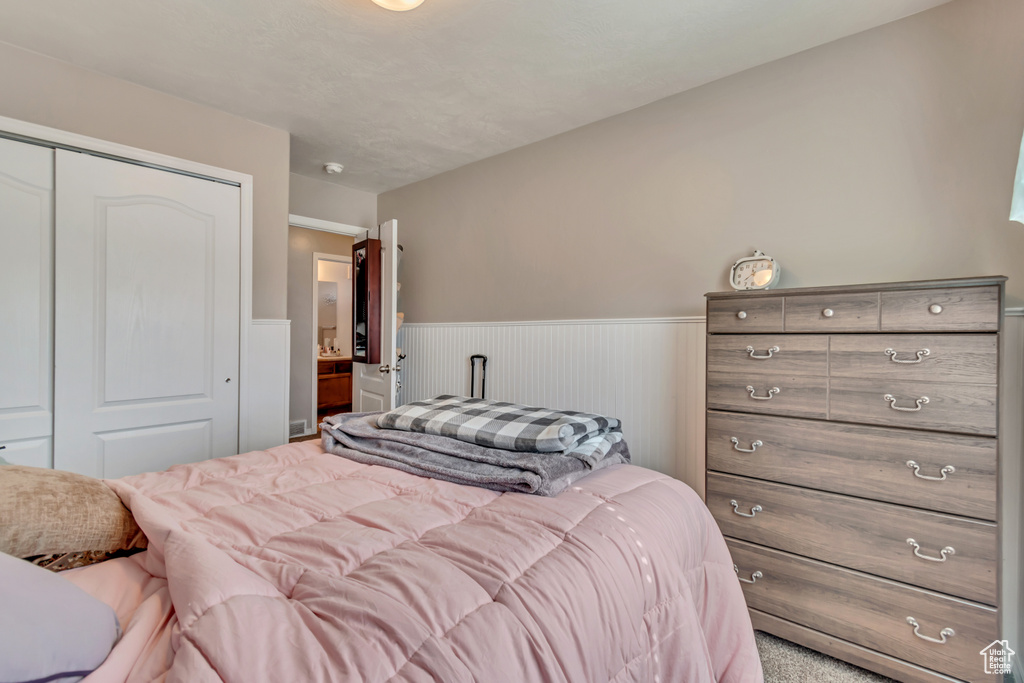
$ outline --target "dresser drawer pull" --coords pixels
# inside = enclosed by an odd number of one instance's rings
[[[733,512],[738,515],[745,517],[751,518],[755,517],[756,513],[763,510],[760,505],[755,505],[751,508],[751,512],[747,513],[739,511],[738,506],[738,502],[735,500],[730,500],[730,504],[733,508]]]
[[[739,571],[738,566],[734,563],[734,570],[739,580],[744,583],[754,584],[759,579],[764,577],[761,571],[754,571],[751,575],[751,579],[746,579],[739,575]]]
[[[834,316],[834,312],[833,309],[827,308],[826,308],[822,311],[822,315],[827,318],[830,318]]]
[[[748,449],[741,448],[739,445],[739,440],[735,437],[731,437],[731,441],[733,445],[734,450],[739,452],[748,453],[753,453],[760,447],[764,445],[761,440],[756,440],[751,443],[751,447]]]
[[[906,364],[914,364],[922,362],[923,358],[930,355],[930,350],[926,348],[916,352],[916,359],[912,360],[906,359],[901,360],[897,358],[898,352],[888,347],[884,352],[888,357],[889,355],[891,361],[895,363]]]
[[[946,644],[948,636],[949,637],[955,636],[955,631],[951,628],[943,628],[940,632],[940,638],[936,639],[922,634],[919,631],[919,625],[913,617],[909,616],[906,619],[908,624],[914,627],[914,635],[926,641],[939,644]]]
[[[773,396],[780,393],[781,391],[778,387],[774,387],[769,389],[766,396],[755,396],[755,387],[747,385],[746,390],[750,393],[750,398],[757,400],[771,400]]]
[[[755,350],[753,346],[749,346],[745,348],[748,353],[750,358],[759,360],[772,358],[773,354],[780,351],[780,348],[777,346],[773,346],[767,349],[767,355],[755,355]]]
[[[914,555],[921,559],[936,562],[945,562],[948,554],[950,556],[955,554],[955,550],[952,546],[947,546],[940,550],[941,557],[936,557],[925,555],[920,553],[920,545],[912,538],[908,538],[906,543],[914,548]]]
[[[920,475],[920,466],[915,461],[911,460],[906,463],[907,467],[914,470],[914,476],[915,476],[921,479],[932,481],[944,481],[947,479],[947,475],[955,473],[955,467],[950,465],[944,466],[940,471],[940,476],[936,477],[924,475]]]
[[[942,306],[937,304],[933,304],[929,306],[929,312],[936,315],[940,314],[943,310]]]
[[[746,311],[742,311],[737,312],[736,317],[741,320],[746,319],[747,315]]]
[[[908,412],[916,412],[921,410],[923,405],[929,403],[929,399],[926,395],[915,400],[916,407],[902,407],[896,406],[897,398],[890,394],[887,394],[883,397],[885,401],[889,402],[890,406],[893,410]]]

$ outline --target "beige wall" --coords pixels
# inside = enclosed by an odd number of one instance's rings
[[[0,42],[0,115],[253,175],[254,182],[253,317],[283,319],[286,311],[286,258],[290,137],[287,131],[275,129],[124,81],[5,44]]]
[[[311,427],[315,419],[312,407],[312,377],[315,348],[313,328],[313,253],[327,253],[345,256],[351,254],[352,238],[332,233],[305,229],[292,226],[289,230],[288,249],[288,317],[291,321],[290,421],[306,419]]]
[[[376,194],[293,173],[290,182],[289,210],[291,214],[369,228],[376,226],[377,204]]]
[[[950,4],[737,75],[576,130],[380,195],[377,215],[398,219],[405,248],[405,306],[408,322],[477,321],[665,316],[703,313],[703,292],[727,288],[728,265],[756,247],[776,257],[783,267],[782,287],[998,274],[1009,275],[1009,304],[1024,304],[1024,227],[1007,221],[1017,153],[1024,124],[1024,47],[1024,2],[1001,0],[956,0]]]

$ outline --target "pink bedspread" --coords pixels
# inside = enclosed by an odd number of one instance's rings
[[[130,508],[151,542],[141,562],[153,579],[154,613],[159,612],[159,591],[166,591],[174,607],[146,641],[152,650],[165,638],[169,653],[149,652],[141,678],[188,682],[217,681],[574,681],[592,683],[607,681],[762,681],[761,669],[746,608],[725,543],[706,508],[691,489],[667,476],[633,466],[617,466],[595,473],[555,498],[491,491],[432,480],[327,454],[313,441],[108,482]],[[123,641],[110,661],[136,661]]]

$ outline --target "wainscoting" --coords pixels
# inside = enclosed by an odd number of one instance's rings
[[[601,413],[621,418],[634,463],[677,477],[704,494],[704,410],[705,322],[703,316],[683,318],[485,323],[405,324],[400,331],[399,345],[408,356],[403,362],[401,404],[442,394],[468,395],[470,388],[469,356],[479,353],[488,356],[486,396],[491,399]]]
[[[265,449],[287,443],[289,436],[288,418],[289,396],[290,320],[252,320],[248,336],[248,373],[247,390],[244,397],[247,418],[240,430],[239,452]]]

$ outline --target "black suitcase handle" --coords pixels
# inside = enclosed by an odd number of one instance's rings
[[[487,355],[475,354],[470,356],[471,370],[470,398],[474,397],[476,384],[475,375],[476,377],[476,362],[478,358],[482,361],[481,382],[481,399],[486,399],[486,382],[487,360]]]

